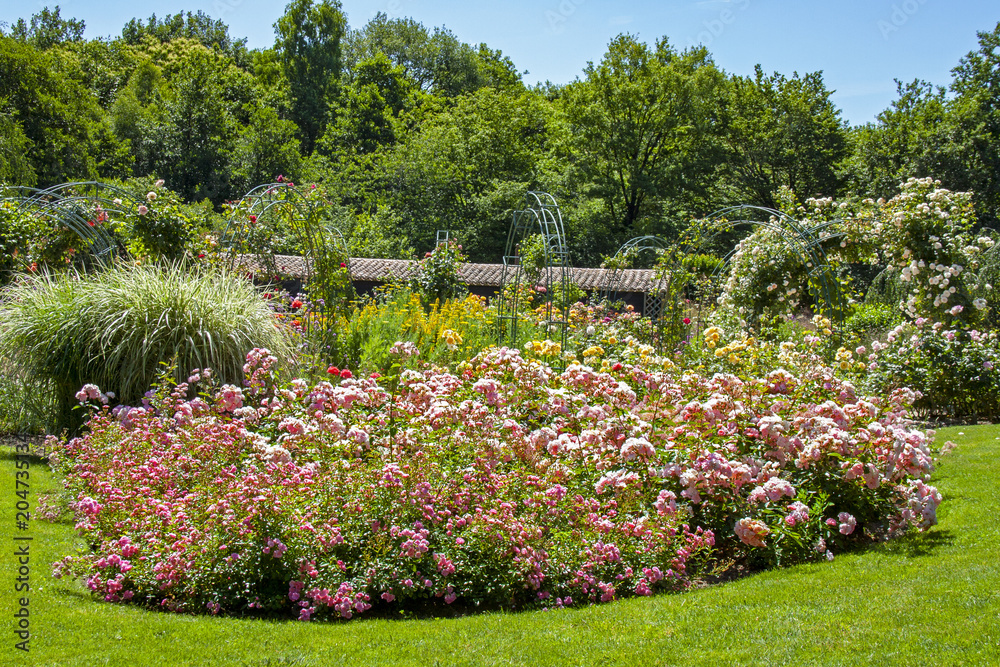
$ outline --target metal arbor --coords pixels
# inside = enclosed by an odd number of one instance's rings
[[[565,348],[568,324],[568,308],[557,300],[565,300],[569,285],[569,254],[560,209],[555,199],[549,193],[529,191],[526,196],[527,208],[513,213],[504,255],[498,311],[498,344],[515,347],[519,345],[519,328],[522,321],[531,321],[544,328],[546,337],[559,343],[560,349],[556,364],[562,364],[562,352]],[[537,299],[542,303],[531,311],[531,302]]]
[[[606,263],[599,292],[600,299],[611,303],[618,301],[627,279],[629,269],[650,269],[649,285],[643,292],[643,314],[654,321],[660,319],[663,313],[665,295],[663,277],[653,274],[652,270],[661,258],[669,249],[668,242],[657,236],[644,236],[631,239],[621,246],[612,259]]]
[[[301,282],[311,302],[309,315],[301,319],[302,328],[323,346],[328,345],[337,325],[335,313],[342,312],[354,297],[347,247],[342,234],[330,223],[323,220],[320,208],[291,183],[270,183],[255,187],[231,207],[231,213],[219,242],[225,256],[225,265],[229,270],[260,277],[269,282],[292,278]]]
[[[828,261],[823,244],[842,237],[843,233],[834,229],[842,220],[832,220],[809,226],[775,209],[749,205],[741,205],[721,209],[689,228],[668,255],[662,275],[675,282],[678,276],[689,285],[682,290],[684,294],[690,296],[692,290],[690,284],[694,277],[692,265],[698,262],[723,234],[745,227],[770,230],[806,270],[807,288],[822,312],[835,320],[842,320],[847,302],[842,292],[834,269]],[[720,288],[721,276],[729,274],[731,261],[740,248],[739,244],[727,252],[707,276],[717,292]],[[701,297],[712,296],[711,291],[702,289]],[[700,302],[692,305],[702,306],[706,304]]]
[[[231,207],[230,215],[219,242],[226,255],[226,265],[229,270],[244,270],[258,275],[278,277],[287,272],[287,265],[281,265],[276,257],[300,255],[305,259],[297,271],[306,283],[311,282],[314,273],[319,267],[316,261],[335,249],[330,246],[343,245],[342,236],[331,243],[331,235],[336,239],[340,233],[319,223],[316,219],[313,205],[299,189],[288,183],[271,183],[256,186]]]
[[[7,188],[0,201],[15,215],[25,215],[46,221],[56,235],[64,231],[83,242],[84,253],[77,252],[69,238],[57,243],[49,243],[48,254],[70,253],[67,259],[78,265],[94,260],[103,264],[126,251],[114,231],[115,225],[126,225],[127,221],[143,214],[144,203],[122,188],[101,182],[90,181],[66,183],[42,189],[19,186]],[[55,260],[55,256],[43,258],[50,261]]]

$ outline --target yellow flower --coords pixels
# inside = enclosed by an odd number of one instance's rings
[[[715,357],[720,358],[724,357],[725,356],[727,352],[726,348],[719,348],[715,350]]]
[[[850,364],[848,361],[844,360],[840,361],[839,365],[840,369],[846,371],[850,369]]]
[[[735,353],[730,353],[728,359],[728,360],[731,364],[735,364],[737,363],[739,359]]]

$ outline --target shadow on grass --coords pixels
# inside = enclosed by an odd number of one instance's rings
[[[942,547],[953,546],[955,539],[955,534],[950,530],[933,530],[926,532],[912,532],[874,547],[886,553],[914,558],[934,555],[936,551]]]

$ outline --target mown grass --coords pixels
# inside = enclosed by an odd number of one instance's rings
[[[0,523],[4,537],[0,559],[0,642],[0,663],[51,665],[324,665],[329,664],[480,665],[1000,665],[1000,494],[994,475],[1000,450],[1000,425],[941,429],[937,441],[954,440],[960,446],[941,460],[934,479],[944,496],[937,528],[821,563],[767,572],[727,584],[684,593],[578,609],[511,614],[493,613],[449,619],[360,619],[345,623],[308,623],[173,615],[95,602],[79,583],[51,580],[47,564],[79,546],[71,525],[32,521],[31,652],[25,655],[15,650],[12,618],[16,596],[13,592],[14,458],[5,451],[0,462]],[[56,486],[44,463],[35,461],[30,472],[34,494]]]

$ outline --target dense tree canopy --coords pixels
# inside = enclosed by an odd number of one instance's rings
[[[498,261],[512,210],[520,207],[529,188],[550,191],[561,204],[576,263],[594,265],[629,238],[644,234],[676,235],[691,219],[739,202],[776,207],[778,192],[793,191],[797,196],[892,197],[906,178],[933,176],[952,189],[973,191],[980,221],[996,225],[1000,196],[1000,26],[979,34],[979,46],[958,62],[950,82],[899,84],[897,99],[871,124],[853,128],[842,120],[820,73],[728,75],[702,46],[679,52],[664,38],[650,45],[626,33],[611,41],[604,56],[570,84],[526,87],[515,64],[494,47],[464,43],[450,30],[381,14],[351,30],[338,0],[292,0],[276,23],[274,48],[251,50],[220,21],[200,11],[128,20],[118,38],[85,39],[83,23],[49,7],[0,30],[0,182],[41,186],[81,179],[161,178],[188,201],[207,200],[216,207],[277,176],[319,183],[354,252],[397,256],[431,249],[437,229],[455,232],[474,261]]]

